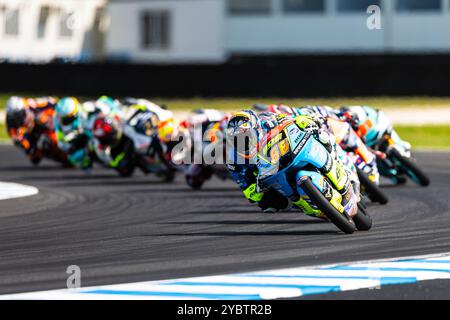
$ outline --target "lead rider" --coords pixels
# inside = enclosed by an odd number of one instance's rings
[[[258,184],[258,179],[261,178],[260,165],[261,161],[258,154],[258,145],[265,137],[267,132],[272,131],[285,122],[290,122],[302,130],[310,132],[319,141],[323,144],[332,157],[322,169],[323,173],[335,184],[342,195],[342,205],[350,215],[357,210],[356,205],[359,200],[357,190],[357,183],[352,183],[353,174],[340,161],[334,150],[336,149],[335,142],[327,136],[320,126],[313,118],[306,116],[300,116],[293,118],[281,115],[266,113],[259,118],[250,110],[244,110],[233,115],[230,119],[227,132],[227,145],[228,165],[232,178],[239,184],[245,195],[250,201],[260,203],[267,197],[270,203],[273,196],[266,193],[273,193],[276,188],[276,193],[284,195],[286,199],[281,203],[285,206],[291,201],[307,214],[321,218],[325,218],[320,211],[313,210],[305,202],[305,198],[295,193],[287,193],[286,190],[292,190],[291,186],[271,186],[274,188],[261,188]],[[241,141],[242,148],[235,140]]]

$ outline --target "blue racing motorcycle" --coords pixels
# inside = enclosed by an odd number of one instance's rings
[[[331,221],[343,232],[350,234],[356,230],[369,230],[373,223],[367,212],[364,204],[358,203],[359,197],[350,180],[349,174],[338,160],[334,158],[330,150],[317,139],[313,131],[305,130],[308,122],[300,117],[295,119],[287,118],[280,122],[280,124],[268,132],[258,144],[257,162],[259,173],[257,178],[259,187],[265,189],[273,188],[289,199],[306,214]]]

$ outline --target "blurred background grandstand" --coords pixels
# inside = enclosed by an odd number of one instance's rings
[[[116,61],[136,63],[220,63],[228,61],[230,57],[243,55],[330,54],[436,53],[450,53],[450,38],[446,31],[450,30],[450,0],[108,0],[0,0],[0,59],[15,62],[85,61]],[[381,29],[369,29],[366,22],[370,15],[367,10],[372,4],[381,8]]]
[[[430,140],[441,141],[441,146],[450,146],[450,50],[450,0],[0,0],[0,109],[10,94],[36,95],[41,94],[86,96],[91,97],[107,94],[115,96],[144,96],[178,109],[186,110],[205,106],[227,110],[241,108],[253,102],[304,104],[368,104],[388,110],[394,121],[403,125],[434,125],[433,130],[421,131],[417,128],[405,127],[405,133],[415,134],[415,141],[423,140],[420,145],[426,145]]]

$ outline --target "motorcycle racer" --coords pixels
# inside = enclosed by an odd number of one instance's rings
[[[232,115],[228,122],[226,136],[227,165],[231,178],[237,183],[249,202],[257,204],[264,213],[273,213],[282,210],[287,210],[291,208],[291,203],[289,199],[283,196],[274,189],[269,189],[262,192],[258,190],[257,182],[258,170],[255,154],[256,154],[256,143],[262,133],[262,122],[252,110],[243,110]],[[245,135],[249,132],[253,134],[252,139],[252,143],[246,143],[241,149],[237,145],[239,140],[245,139]]]
[[[59,148],[67,154],[69,160],[73,165],[82,169],[87,170],[91,168],[93,160],[89,143],[91,137],[91,133],[87,125],[87,116],[83,107],[75,97],[67,97],[60,100],[56,105],[53,120]]]
[[[108,115],[101,115],[95,121],[93,126],[94,148],[98,158],[106,165],[117,170],[121,176],[131,176],[137,166],[145,173],[155,173],[166,181],[171,181],[174,177],[174,169],[167,156],[168,148],[159,138],[158,134],[159,124],[159,120],[156,114],[143,105],[130,105],[125,115],[121,118],[117,117],[112,113]]]
[[[185,170],[185,175],[186,181],[191,188],[197,189],[201,187],[205,181],[209,179],[214,174],[223,180],[227,179],[228,175],[223,156],[224,152],[225,133],[228,117],[228,115],[218,110],[210,109],[198,109],[193,111],[193,113],[181,124],[188,129],[192,147],[191,157],[191,161]]]
[[[342,119],[346,120],[369,147],[373,147],[382,139],[385,134],[389,134],[395,144],[395,148],[405,157],[409,158],[411,155],[411,144],[401,139],[397,133],[393,128],[392,124],[386,114],[379,110],[366,106],[344,106],[339,109],[337,113]]]
[[[45,157],[55,160],[67,165],[67,159],[65,155],[57,146],[57,141],[53,126],[53,118],[54,108],[57,101],[54,97],[24,98],[15,96],[9,99],[6,106],[6,123],[8,132],[14,144],[23,149],[33,164],[38,164]]]
[[[338,113],[344,120],[348,121],[360,137],[374,150],[377,157],[377,164],[382,175],[389,178],[396,184],[401,184],[406,183],[408,177],[421,186],[428,186],[430,183],[430,179],[417,165],[411,155],[411,144],[401,139],[393,127],[387,116],[382,112],[373,108],[365,106],[352,106],[350,107],[341,107]]]
[[[247,186],[249,178],[238,171],[236,173],[236,168],[243,167],[236,161],[231,163],[229,166],[232,175],[239,184],[245,187],[244,192],[247,198],[255,202],[259,201],[264,197],[265,193],[258,188],[258,179],[261,173],[259,167],[260,159],[256,157],[257,151],[257,145],[265,133],[278,127],[281,122],[286,121],[293,121],[304,130],[310,130],[324,146],[333,157],[333,168],[326,172],[326,175],[340,185],[343,196],[343,206],[350,212],[355,212],[357,203],[359,202],[359,185],[357,180],[349,169],[343,165],[340,159],[334,150],[336,150],[336,144],[325,131],[321,129],[320,123],[313,118],[308,116],[296,116],[295,118],[289,117],[283,114],[263,113],[258,123],[258,119],[252,111],[244,111],[234,115],[230,120],[228,128],[227,137],[228,141],[235,138],[242,140],[242,134],[247,134],[249,140],[241,151],[231,149],[228,143],[227,146],[231,152],[241,153],[242,158],[252,161],[252,172],[256,178],[256,182]],[[308,214],[323,218],[317,211],[311,211],[308,205],[306,206],[303,198],[299,198],[294,195],[286,195],[297,207],[303,210]],[[347,174],[337,174],[335,170],[341,170]],[[276,189],[280,192],[284,188],[278,185]],[[249,168],[244,164],[244,169]]]
[[[291,107],[284,105],[269,105],[264,108],[271,112],[287,114],[292,117],[303,115],[309,115],[313,117],[320,123],[324,130],[328,131],[336,140],[341,149],[347,152],[347,158],[339,149],[338,152],[343,162],[350,167],[352,162],[361,170],[367,174],[370,180],[374,182],[378,185],[380,176],[378,170],[376,160],[376,156],[367,148],[365,144],[357,134],[347,122],[341,120],[340,118],[332,108],[327,106],[311,106]],[[352,158],[351,164],[348,157]],[[261,104],[257,108],[262,109]]]
[[[123,103],[126,106],[140,106],[156,115],[158,122],[158,130],[157,128],[158,139],[169,149],[165,156],[169,162],[175,165],[181,165],[188,156],[188,153],[191,148],[191,141],[188,130],[185,125],[176,119],[173,112],[148,100],[140,98],[126,98]],[[172,152],[177,145],[182,142],[186,146],[180,150]]]
[[[120,102],[108,96],[102,96],[94,101],[87,101],[82,104],[82,109],[84,110],[86,117],[86,122],[85,127],[88,131],[92,131],[93,126],[96,119],[103,116],[113,117],[118,121],[124,117],[124,109]]]

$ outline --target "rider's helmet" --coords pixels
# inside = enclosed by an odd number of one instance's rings
[[[117,105],[116,100],[108,96],[101,96],[95,103],[96,108],[101,112],[106,115],[108,114],[115,109]]]
[[[160,140],[164,143],[168,143],[175,140],[179,133],[179,124],[177,120],[173,118],[166,120],[162,122],[160,122],[158,130],[158,136]]]
[[[259,113],[259,118],[261,126],[262,129],[266,130],[270,130],[277,126],[278,125],[280,121],[279,119],[286,115],[284,114],[279,114],[272,112],[264,112],[260,114]]]
[[[340,119],[345,121],[350,124],[355,131],[357,131],[359,127],[360,122],[360,118],[358,113],[354,111],[351,107],[345,106],[343,106],[338,109],[337,114]]]
[[[351,117],[351,124],[353,128],[356,132],[363,140],[368,146],[373,146],[385,133],[389,133],[392,128],[389,121],[387,121],[383,114],[377,110],[366,106],[352,106],[350,107],[342,107],[341,109],[347,117]]]
[[[6,103],[6,109],[7,113],[15,111],[24,109],[25,105],[25,99],[17,96],[11,96]]]
[[[245,110],[234,113],[228,121],[227,130],[227,147],[233,149],[240,155],[247,159],[253,158],[256,154],[258,142],[262,136],[262,131],[261,122],[257,115],[251,110]]]
[[[56,104],[55,111],[57,115],[58,119],[61,124],[61,125],[66,126],[72,124],[77,118],[79,114],[80,107],[80,103],[79,102],[76,98],[72,97],[67,97],[62,99]]]
[[[133,125],[136,132],[143,135],[150,136],[155,136],[158,132],[159,120],[156,114],[152,112],[148,111],[147,112],[139,114],[135,117],[135,124]]]
[[[26,99],[14,96],[10,98],[7,102],[6,107],[7,119],[8,125],[15,128],[24,127],[28,129],[32,129],[34,125],[34,116],[32,111],[28,108],[26,104]]]
[[[93,128],[93,135],[95,139],[97,139],[102,146],[108,146],[113,144],[119,140],[120,136],[120,129],[118,124],[113,119],[106,117],[99,117],[94,121]]]

